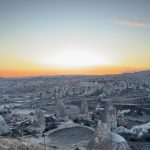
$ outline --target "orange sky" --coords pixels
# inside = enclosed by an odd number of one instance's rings
[[[141,69],[125,68],[117,67],[96,67],[94,68],[78,69],[79,70],[75,69],[71,70],[73,69],[56,70],[52,69],[54,70],[33,70],[35,71],[29,70],[19,70],[21,71],[15,70],[1,70],[0,72],[0,76],[3,77],[20,77],[33,76],[37,76],[54,75],[98,75],[113,74],[117,74],[124,73],[128,72],[141,71]]]

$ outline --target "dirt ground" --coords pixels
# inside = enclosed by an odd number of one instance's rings
[[[132,150],[150,150],[150,142],[128,142],[128,143],[130,146]]]
[[[92,131],[85,128],[79,127],[72,127],[74,128],[70,128],[57,131],[53,133],[49,136],[50,141],[48,142],[52,145],[57,145],[60,149],[61,150],[70,150],[74,149],[73,146],[74,148],[76,144],[79,145],[84,144],[89,141],[92,137],[93,136],[93,132]]]

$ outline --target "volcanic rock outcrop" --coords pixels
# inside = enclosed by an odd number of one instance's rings
[[[117,134],[110,132],[110,130],[106,128],[103,124],[99,123],[97,128],[96,131],[94,138],[92,138],[92,139],[88,144],[87,150],[130,150],[130,149],[125,139]]]
[[[0,114],[0,135],[8,134],[10,132],[10,128],[9,127],[2,116]]]

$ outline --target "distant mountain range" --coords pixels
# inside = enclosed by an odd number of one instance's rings
[[[141,77],[150,77],[150,70],[144,70],[146,71],[142,71],[130,73],[124,73],[121,75],[126,76],[130,76],[134,77],[132,76]]]

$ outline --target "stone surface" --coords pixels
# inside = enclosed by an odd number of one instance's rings
[[[114,131],[114,132],[119,134],[123,136],[128,140],[134,139],[136,141],[141,141],[145,139],[147,141],[149,141],[150,135],[150,122],[148,122],[148,123],[140,125],[133,126],[130,130],[125,128],[126,127],[121,126],[119,127],[115,130]]]
[[[92,139],[88,144],[87,150],[130,150],[130,149],[125,139],[122,137],[114,133],[110,132],[110,130],[106,128],[103,124],[98,124],[94,138],[92,138]]]
[[[82,102],[81,107],[81,114],[85,114],[88,115],[88,104],[86,99],[85,98]]]
[[[65,119],[63,118],[67,117],[68,113],[67,112],[66,107],[63,102],[63,101],[59,99],[60,100],[57,100],[56,106],[55,110],[56,108],[55,112],[56,110],[56,115],[58,118]]]
[[[32,133],[36,132],[35,133],[37,132],[38,133],[43,133],[43,132],[45,129],[45,118],[43,112],[40,110],[36,110],[35,115],[32,121],[32,126],[28,127],[28,131]]]
[[[0,138],[0,150],[45,150],[45,146],[41,144],[39,144],[35,142],[29,141],[22,141],[18,139],[6,138]],[[59,149],[55,146],[46,146],[46,150],[57,150]]]
[[[3,117],[0,115],[0,135],[7,134],[10,132],[10,128],[9,127],[6,123]]]
[[[113,131],[118,134],[125,133],[130,133],[130,130],[122,126],[120,126]]]

